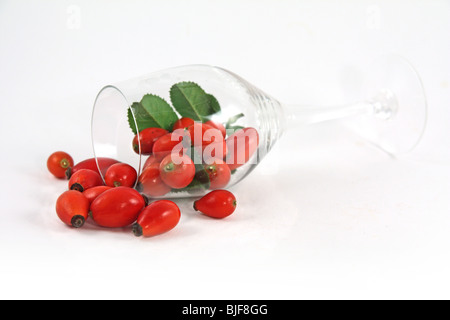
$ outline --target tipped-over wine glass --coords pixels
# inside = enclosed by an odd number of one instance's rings
[[[346,118],[355,119],[354,124],[359,126],[358,133],[376,146],[393,156],[410,151],[417,145],[424,131],[426,120],[426,99],[420,78],[410,63],[398,56],[387,56],[377,61],[365,86],[366,96],[356,103],[334,106],[285,105],[232,72],[219,67],[204,65],[189,65],[167,69],[116,84],[105,86],[96,97],[92,117],[92,141],[95,158],[108,157],[133,165],[140,177],[135,186],[141,192],[151,198],[179,198],[203,195],[215,188],[226,189],[240,182],[253,170],[285,132],[293,127],[313,124],[329,120]],[[212,134],[206,142],[201,136],[198,144],[194,143],[195,138],[187,125],[171,134],[175,121],[183,117],[203,123],[196,127],[214,129],[227,129],[223,140]],[[183,168],[175,161],[164,159],[175,154],[180,157],[185,153],[192,161],[188,175],[182,172]],[[149,128],[162,128],[171,139],[166,138],[165,144],[150,134],[152,141],[148,141],[143,131]],[[209,141],[219,143],[219,139],[227,145],[223,153],[213,148],[208,149]],[[161,144],[167,145],[167,139],[178,145],[177,151],[161,148]],[[166,151],[160,157],[155,148]],[[176,176],[177,183],[172,184],[171,177]],[[209,157],[202,156],[207,150]],[[201,128],[196,133],[205,133]],[[150,142],[150,150],[145,150]]]

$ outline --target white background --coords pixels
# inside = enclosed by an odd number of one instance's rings
[[[449,298],[450,236],[450,111],[450,44],[448,38],[450,27],[450,5],[448,1],[144,1],[8,1],[0,0],[0,123],[2,151],[0,159],[0,298],[61,298],[208,299],[425,298]],[[219,221],[200,216],[192,210],[190,201],[178,201],[183,213],[179,226],[169,233],[150,239],[135,238],[128,230],[103,230],[87,224],[82,230],[69,229],[57,219],[54,208],[56,198],[66,187],[66,182],[53,179],[46,170],[46,159],[55,150],[66,150],[78,161],[92,156],[90,141],[90,114],[95,95],[103,85],[169,67],[194,63],[219,65],[233,71],[282,101],[293,103],[336,104],[355,98],[345,89],[344,77],[380,54],[393,52],[402,55],[413,63],[422,77],[429,103],[429,123],[422,142],[411,154],[394,160],[337,124],[329,123],[293,130],[287,133],[253,173],[233,190],[238,199],[238,209],[232,217]]]

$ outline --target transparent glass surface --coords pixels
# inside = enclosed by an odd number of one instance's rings
[[[313,124],[329,120],[346,118],[354,120],[355,128],[362,127],[361,134],[391,155],[410,150],[417,144],[423,133],[426,117],[426,105],[422,85],[416,72],[404,59],[396,58],[392,60],[382,62],[384,69],[378,66],[378,74],[367,88],[370,94],[357,102],[339,106],[329,106],[285,105],[232,72],[219,67],[204,65],[191,65],[172,68],[152,73],[148,75],[104,87],[95,100],[92,118],[92,140],[95,157],[110,157],[129,164],[136,168],[139,177],[143,173],[144,165],[149,156],[135,153],[132,147],[132,141],[135,135],[130,128],[127,112],[133,103],[141,101],[142,97],[147,94],[157,95],[171,104],[170,89],[175,83],[187,81],[194,82],[217,99],[222,110],[208,119],[225,125],[230,119],[239,114],[244,114],[232,125],[247,128],[253,128],[257,131],[259,139],[256,152],[242,165],[233,170],[229,182],[221,189],[230,187],[240,182],[257,166],[289,127]],[[210,183],[201,180],[192,188],[172,188],[167,194],[159,195],[145,194],[151,198],[191,197],[204,195],[212,189]],[[196,177],[205,175],[202,171],[206,164],[200,164],[196,166]],[[140,132],[143,128],[138,127],[137,115],[132,112],[132,121]],[[389,70],[395,70],[395,77],[389,74]],[[404,127],[398,131],[399,125]],[[229,131],[227,137],[233,132]]]

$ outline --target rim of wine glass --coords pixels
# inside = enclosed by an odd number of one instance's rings
[[[106,181],[101,171],[98,161],[98,156],[96,151],[95,142],[94,126],[95,114],[97,106],[98,101],[101,95],[107,90],[111,89],[116,91],[124,101],[125,111],[130,110],[136,128],[138,128],[137,121],[134,112],[130,107],[131,105],[125,95],[117,86],[113,85],[107,85],[102,87],[96,96],[93,106],[92,110],[91,119],[91,141],[93,152],[94,158],[99,172],[104,182]],[[140,175],[141,163],[142,159],[141,148],[141,144],[139,135],[137,135],[138,145],[139,145],[138,162],[136,170],[138,176]],[[134,187],[136,187],[138,182],[136,180]]]

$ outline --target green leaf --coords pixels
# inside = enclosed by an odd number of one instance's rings
[[[151,119],[159,125],[159,127],[167,130],[171,130],[174,124],[178,119],[178,117],[170,105],[162,98],[158,96],[151,94],[146,94],[142,99],[140,103],[143,108],[144,113],[141,115],[149,115]],[[138,122],[139,129],[146,129],[140,127]]]
[[[244,127],[242,126],[230,126],[225,130],[230,131],[233,133],[239,130],[244,129]]]
[[[243,113],[241,113],[229,118],[229,119],[225,125],[226,129],[235,129],[240,126],[231,126],[235,123],[241,118],[245,116]]]
[[[221,111],[221,109],[220,105],[218,101],[213,95],[209,94],[207,94],[208,97],[210,101],[209,102],[211,107],[215,114]]]
[[[178,117],[170,105],[161,97],[151,94],[147,94],[142,99],[140,103],[134,102],[128,111],[128,120],[130,127],[136,135],[137,129],[134,123],[131,111],[134,113],[139,131],[152,127],[162,128],[167,130],[171,130],[173,125],[178,119]]]
[[[136,108],[137,108],[136,103],[137,105],[140,103],[134,102],[128,109],[127,116],[129,125],[134,134],[137,134],[137,130],[135,121],[133,116],[132,109],[134,113]]]
[[[188,117],[196,121],[201,121],[209,115],[215,113],[215,107],[217,110],[218,103],[216,99],[213,99],[197,84],[192,82],[181,82],[173,85],[170,90],[170,98],[174,108],[175,108],[182,117]],[[214,108],[211,106],[214,105]],[[215,100],[215,102],[211,101]]]

